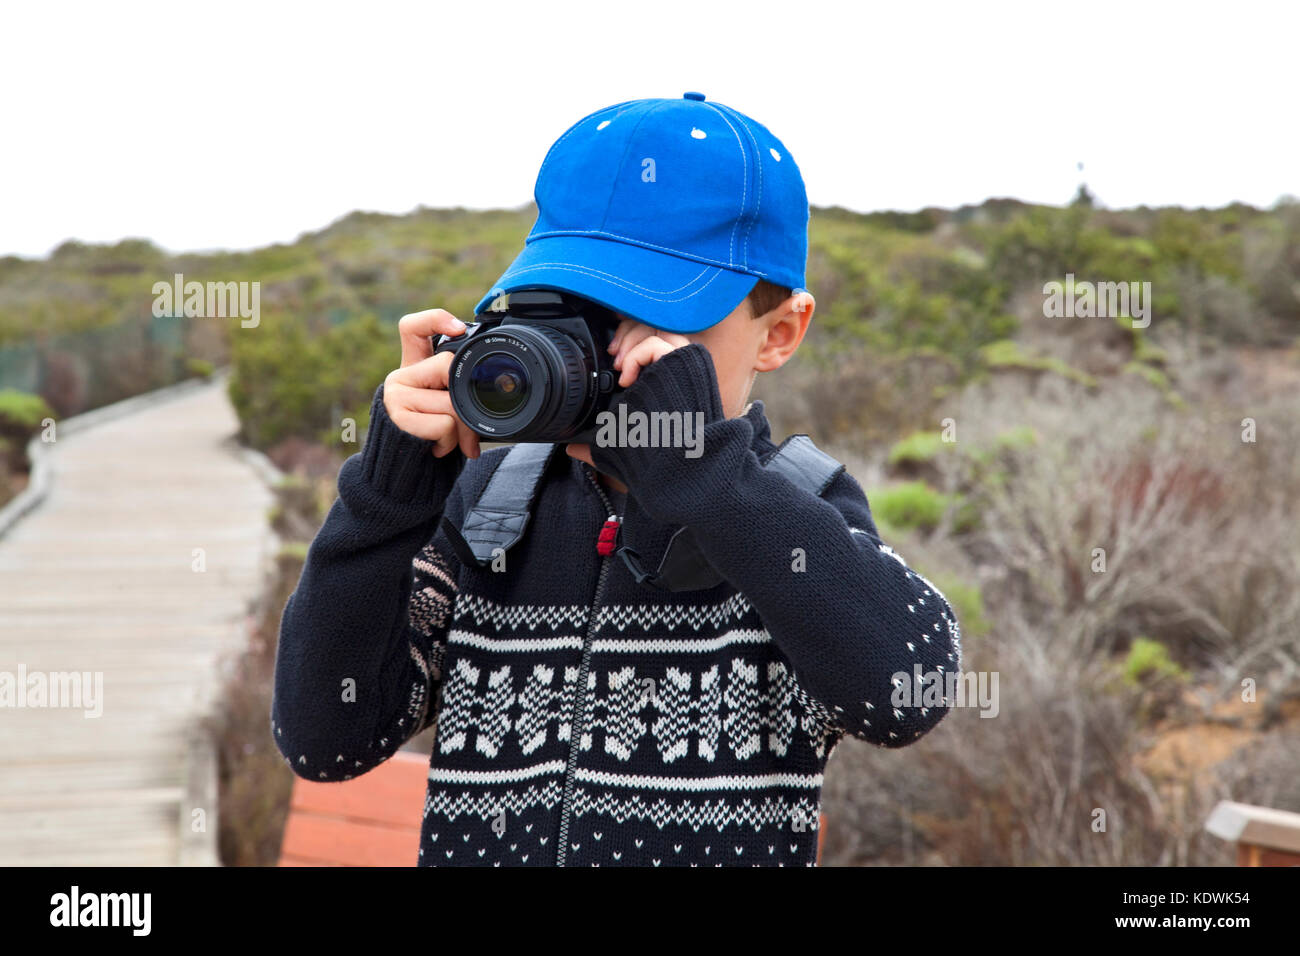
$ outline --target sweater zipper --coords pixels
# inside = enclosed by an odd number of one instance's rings
[[[602,555],[595,593],[589,614],[589,619],[584,641],[573,710],[570,722],[570,746],[561,805],[561,816],[557,848],[556,867],[564,867],[567,853],[571,809],[579,748],[583,728],[581,721],[585,711],[586,685],[590,666],[591,646],[598,621],[598,611],[605,587],[611,556]],[[611,503],[597,480],[588,469],[583,470],[592,483],[611,521],[617,520]]]

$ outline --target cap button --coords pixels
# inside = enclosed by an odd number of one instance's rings
[[[704,101],[706,96],[702,93],[696,92],[686,92],[683,98],[696,101]]]

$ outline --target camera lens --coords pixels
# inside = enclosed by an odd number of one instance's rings
[[[476,405],[487,414],[498,417],[506,417],[519,411],[527,401],[529,394],[529,379],[526,369],[515,357],[503,352],[494,352],[485,356],[474,365],[469,374],[469,391]]]
[[[449,387],[455,412],[472,430],[494,439],[524,441],[562,441],[581,432],[595,412],[599,395],[597,370],[590,330],[577,318],[564,325],[522,319],[516,323],[508,321],[480,333],[464,344],[451,366]]]

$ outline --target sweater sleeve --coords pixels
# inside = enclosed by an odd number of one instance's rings
[[[956,617],[944,596],[880,539],[862,488],[843,470],[821,497],[796,486],[782,475],[765,470],[752,448],[753,428],[746,418],[724,418],[711,357],[702,346],[677,348],[643,370],[622,398],[630,411],[703,412],[703,441],[695,458],[674,447],[592,447],[594,464],[623,478],[639,508],[653,521],[690,528],[704,556],[756,609],[774,641],[789,660],[800,687],[815,701],[831,733],[852,735],[884,747],[903,747],[934,728],[952,704],[948,676],[961,672],[961,634]],[[623,530],[630,538],[636,530],[629,521]]]
[[[270,729],[278,748],[297,776],[318,781],[341,781],[368,771],[393,755],[405,741],[433,722],[447,627],[456,595],[460,564],[444,535],[434,531],[445,507],[454,511],[453,487],[465,460],[459,448],[440,459],[432,456],[433,443],[401,431],[385,413],[382,384],[373,398],[367,443],[340,468],[337,497],[309,549],[300,578],[282,613],[275,669]]]

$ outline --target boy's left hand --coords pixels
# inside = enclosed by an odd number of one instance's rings
[[[619,387],[628,388],[635,382],[640,369],[652,363],[674,349],[691,344],[690,340],[682,334],[658,330],[632,319],[624,319],[619,325],[607,351],[614,356],[613,366],[622,372],[619,381]]]
[[[607,350],[614,357],[613,366],[621,372],[618,384],[625,390],[635,382],[641,368],[647,366],[673,350],[691,344],[690,340],[682,334],[657,330],[633,319],[627,318],[621,321]],[[568,444],[566,448],[567,454],[594,467],[589,444]]]

